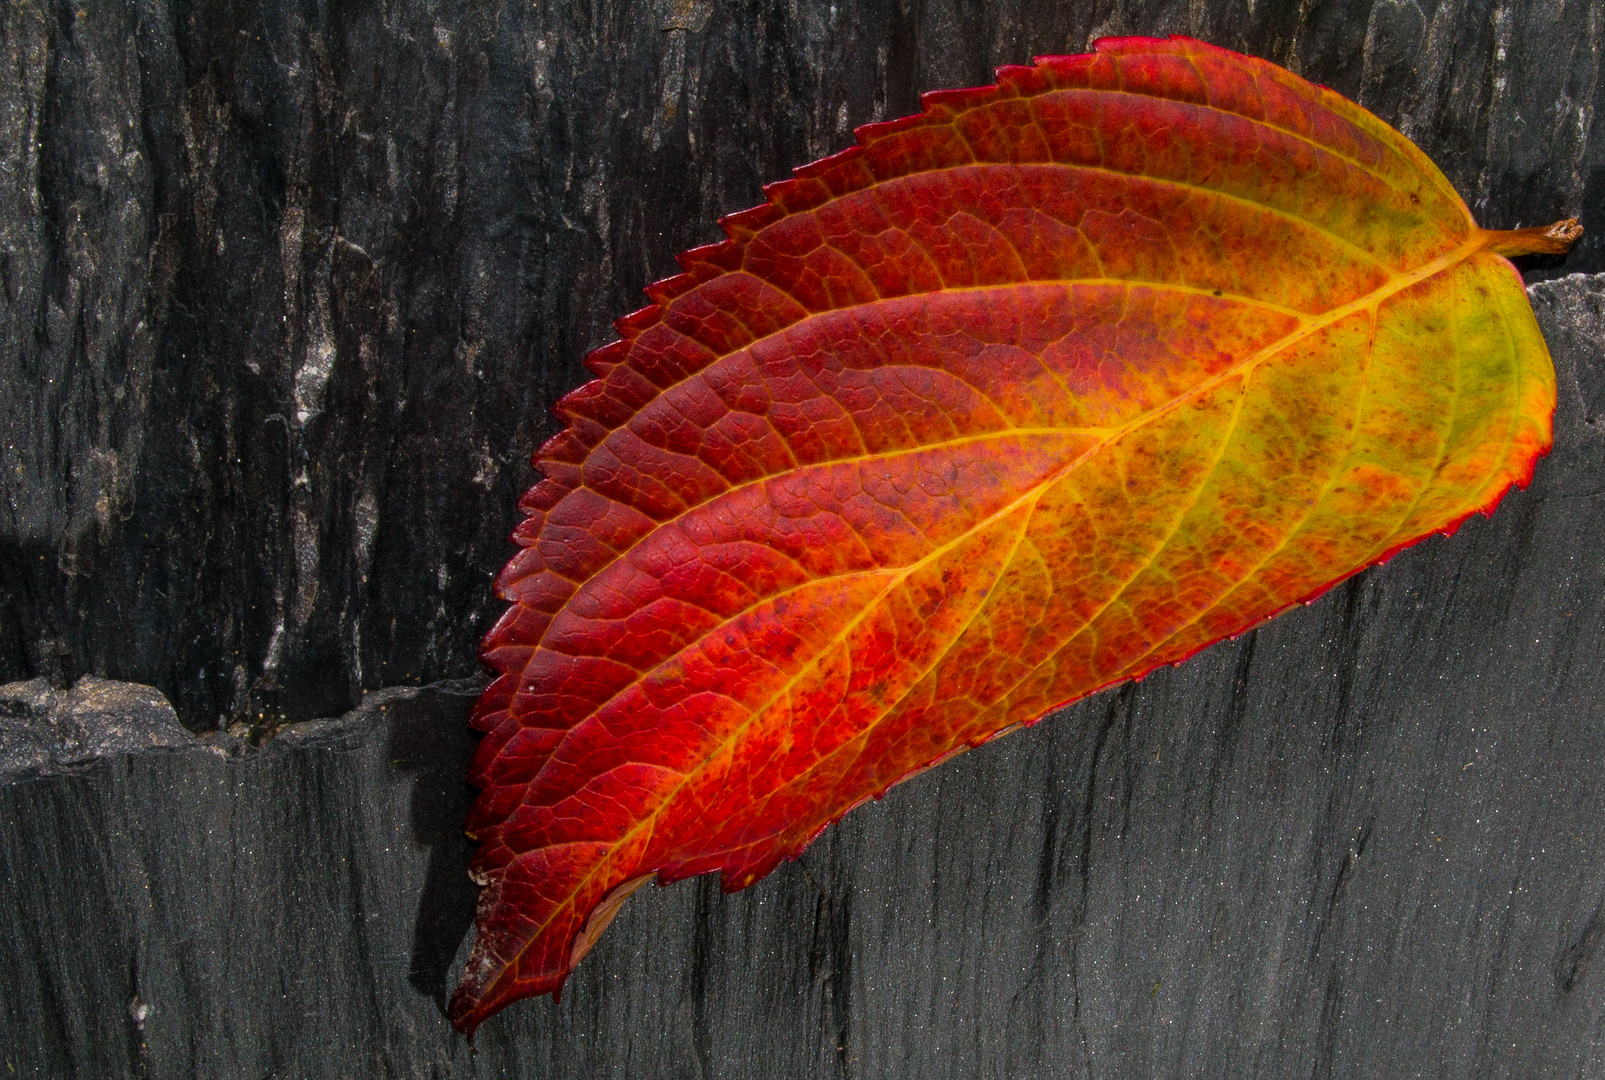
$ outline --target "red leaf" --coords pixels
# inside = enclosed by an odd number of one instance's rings
[[[685,273],[650,287],[652,305],[618,322],[621,339],[589,357],[597,378],[560,402],[567,429],[545,445],[498,594],[513,605],[484,641],[483,660],[499,672],[473,717],[484,736],[469,778],[483,789],[468,823],[482,892],[477,942],[449,1012],[465,1032],[515,998],[556,990],[632,888],[719,869],[728,890],[753,883],[857,804],[952,754],[1250,627],[1403,546],[1490,507],[1548,449],[1554,375],[1516,273],[1497,253],[1565,248],[1576,226],[1501,235],[1479,229],[1448,182],[1412,144],[1357,106],[1265,62],[1180,38],[1104,40],[1094,53],[998,70],[998,86],[925,95],[922,115],[859,129],[859,145],[766,188],[768,203],[722,221],[730,240],[680,256]]]

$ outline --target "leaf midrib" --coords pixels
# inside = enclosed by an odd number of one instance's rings
[[[1064,279],[1032,279],[1020,282],[975,286],[961,286],[884,298],[814,313],[783,328],[757,338],[717,358],[707,366],[655,390],[659,396],[686,383],[709,370],[716,363],[794,330],[808,319],[847,314],[886,303],[937,295],[976,294],[992,292],[1009,293],[1021,288],[1058,286],[1070,289],[1080,286],[1100,287],[1141,288],[1172,292],[1213,300],[1233,301],[1258,310],[1280,314],[1301,325],[1309,319],[1322,317],[1245,295],[1195,286],[1138,279],[1114,278],[1068,278]],[[636,540],[618,551],[602,565],[579,579],[548,568],[548,572],[569,581],[576,589],[611,565],[626,557],[659,529],[683,515],[717,500],[774,479],[780,473],[770,473],[729,485],[697,502],[681,501],[681,509],[670,517],[659,519],[628,503],[622,504],[653,521],[653,527]],[[1016,432],[1036,430],[1011,426],[996,431],[893,450],[870,452],[795,465],[794,470],[888,457],[961,443],[971,438],[986,438]],[[701,458],[647,441],[628,427],[640,414],[639,410],[628,419],[610,430],[601,445],[620,432],[627,432],[658,451],[706,464]],[[1118,431],[1118,427],[1067,427],[1050,429],[1065,434]],[[603,491],[584,482],[585,462],[580,462],[580,487],[587,487],[605,499],[620,501]],[[1003,409],[978,387],[969,386],[977,395],[987,400],[1002,413]],[[1048,373],[1064,385],[1059,375],[1048,368]],[[1390,271],[1389,281],[1400,276]],[[914,365],[902,365],[919,371]]]
[[[843,641],[886,596],[918,569],[1039,495],[1070,469],[1102,448],[1237,376],[1249,374],[1259,364],[1319,330],[1357,312],[1378,307],[1384,300],[1461,262],[1486,246],[1486,237],[1474,234],[1466,243],[1407,274],[1402,274],[1373,292],[1307,321],[1304,325],[1169,402],[1137,418],[1055,470],[1028,491],[905,568],[886,587],[814,654],[823,657]],[[604,841],[608,849],[532,932],[504,970],[510,972],[559,915],[572,906],[577,896],[604,868],[612,865],[616,853],[629,845],[645,829],[654,828],[659,814],[706,766],[741,738],[766,710],[788,692],[815,663],[812,659],[705,754],[675,785],[657,799],[653,808],[616,840]],[[561,749],[561,742],[552,751],[544,770]],[[609,703],[602,703],[585,718],[589,719]],[[568,730],[575,731],[584,720]]]
[[[1038,162],[1025,163],[995,162],[978,159],[967,138],[954,122],[958,116],[985,107],[988,102],[970,107],[939,123],[953,131],[964,143],[971,156],[971,167],[1005,167],[1022,164],[1083,170],[1145,182],[1179,187],[1206,195],[1240,203],[1313,229],[1358,253],[1379,267],[1393,280],[1410,275],[1396,270],[1367,250],[1326,226],[1285,209],[1201,184],[1177,179],[1146,176],[1103,166],[1082,163]],[[1328,154],[1400,193],[1407,192],[1389,177],[1353,157],[1313,139],[1307,135],[1259,118],[1249,116],[1208,103],[1192,102],[1124,89],[1081,87],[1059,87],[1023,97],[1028,99],[1051,94],[1092,94],[1165,101],[1238,119],[1294,139],[1321,153]],[[1463,201],[1428,159],[1418,153],[1419,161],[1413,160],[1408,152],[1386,136],[1393,133],[1379,120],[1375,121],[1384,128],[1384,132],[1375,132],[1340,111],[1336,114],[1345,122],[1416,167],[1426,176],[1440,195],[1453,206],[1458,206],[1470,234],[1468,243],[1476,241],[1481,233]],[[833,313],[844,312],[903,297],[882,297],[864,303],[814,311],[782,286],[742,267],[724,273],[749,276],[789,298],[808,314],[782,328],[763,334],[754,334],[751,340],[732,352],[748,350],[765,341],[791,331],[807,319]],[[1102,284],[1139,285],[1185,292],[1214,295],[1211,290],[1135,279],[1100,278],[1096,279],[1037,279],[996,285],[947,287],[930,291],[948,294],[988,289],[1009,288],[1027,284]],[[860,192],[872,192],[885,184],[962,166],[947,166],[937,169],[915,170],[878,180],[861,188],[832,197],[827,204]],[[1266,310],[1278,311],[1300,319],[1309,317],[1305,313],[1238,294],[1224,293],[1223,296]],[[785,212],[780,220],[765,226],[746,239],[738,241],[744,254],[754,240],[770,229],[800,213],[817,212],[817,207],[811,211]],[[682,384],[701,372],[704,368],[656,389],[659,394]],[[1203,82],[1208,82],[1197,69],[1193,54],[1181,53]],[[659,301],[654,306],[659,310],[659,319],[669,311],[672,302]],[[608,560],[608,566],[626,555],[636,545],[631,545]],[[746,485],[733,485],[712,498],[716,498]],[[1257,92],[1259,73],[1250,71]],[[614,427],[614,431],[625,430],[628,424],[628,420]],[[1033,111],[1032,124],[1042,131],[1038,119]],[[728,313],[745,328],[751,332],[735,313]],[[1319,107],[1332,108],[1331,103],[1312,102]],[[725,353],[715,358],[714,364],[732,353]],[[559,574],[578,586],[584,583]],[[702,503],[684,507],[684,513]],[[1374,116],[1361,110],[1365,117],[1376,120]],[[748,483],[760,482],[767,477],[761,477]],[[1413,145],[1406,142],[1405,146],[1414,151]],[[678,334],[688,337],[683,331],[673,330]],[[925,295],[918,293],[904,294],[904,296]],[[639,409],[630,418],[639,414]]]

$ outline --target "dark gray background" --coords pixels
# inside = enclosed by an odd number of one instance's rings
[[[475,641],[498,609],[487,592],[552,401],[584,378],[578,362],[682,248],[717,238],[713,218],[756,201],[760,183],[847,143],[852,125],[913,111],[918,90],[986,82],[990,65],[1081,48],[1096,34],[1184,32],[1269,57],[1363,102],[1421,143],[1491,228],[1600,216],[1605,155],[1592,146],[1605,6],[1575,3],[1129,4],[773,3],[359,4],[27,0],[0,5],[0,288],[0,680],[44,679],[0,697],[0,755],[32,753],[0,787],[0,1075],[295,1077],[505,1075],[570,1077],[1605,1076],[1605,277],[1565,277],[1532,293],[1560,370],[1559,444],[1527,492],[1262,629],[942,767],[862,810],[749,892],[725,899],[709,879],[639,893],[571,981],[563,1003],[523,1002],[484,1026],[474,1058],[440,1014],[473,912],[461,822],[473,681]],[[198,738],[146,709],[72,711],[87,692],[49,693],[85,673],[157,685]],[[1566,258],[1523,264],[1530,281],[1605,270],[1598,228]]]

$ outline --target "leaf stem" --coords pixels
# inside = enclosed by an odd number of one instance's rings
[[[1490,230],[1483,231],[1485,249],[1507,257],[1536,254],[1564,254],[1584,231],[1577,218],[1573,217],[1548,225],[1508,231]]]

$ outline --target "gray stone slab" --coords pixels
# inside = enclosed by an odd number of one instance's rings
[[[71,772],[0,784],[0,1064],[8,1076],[161,1077],[945,1078],[1124,1077],[1605,1077],[1605,397],[1605,276],[1572,276],[1531,290],[1560,374],[1556,448],[1530,486],[1449,537],[1430,539],[1258,630],[961,757],[851,814],[803,856],[745,892],[725,897],[711,877],[638,892],[570,981],[562,1002],[523,1001],[484,1025],[473,1053],[441,1013],[473,912],[461,821],[472,682],[381,692],[343,719],[288,726],[260,748],[210,743],[110,755]]]

